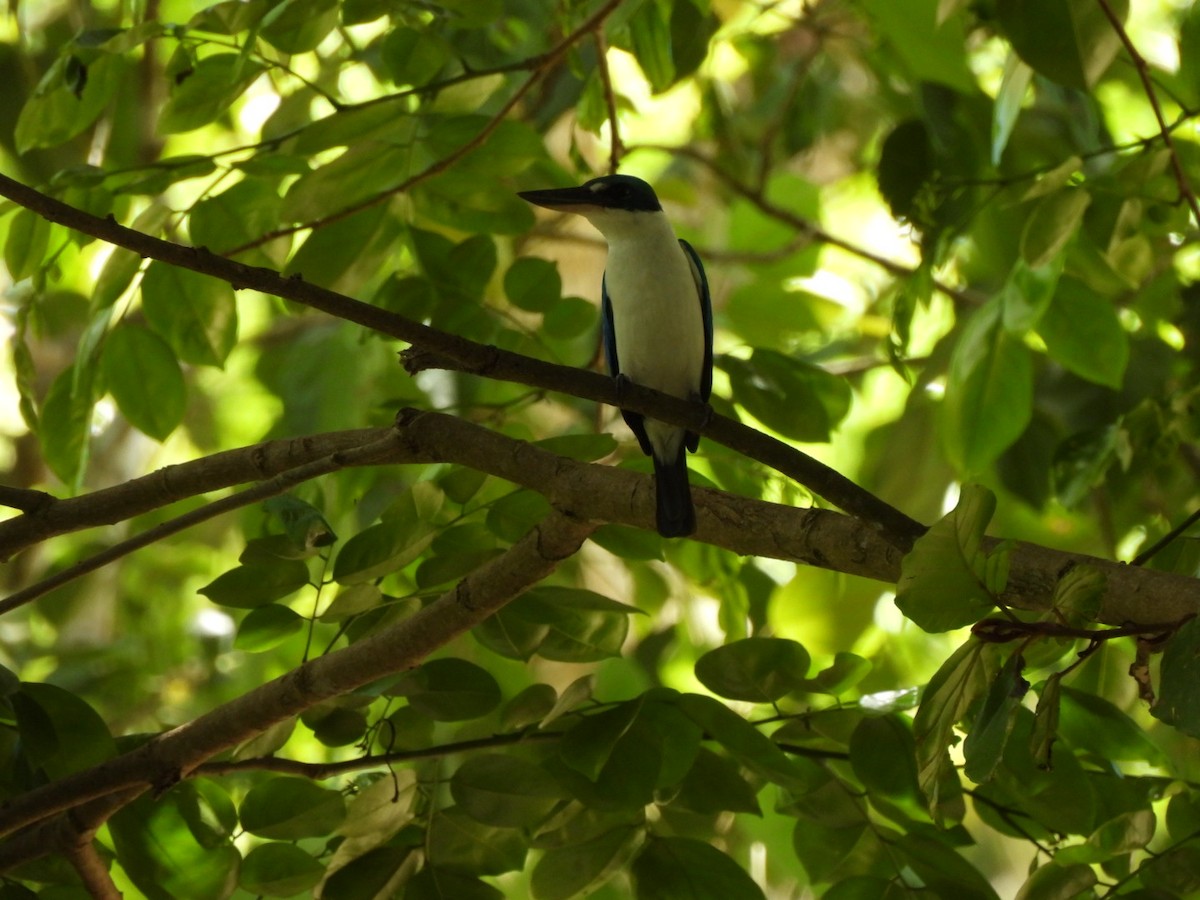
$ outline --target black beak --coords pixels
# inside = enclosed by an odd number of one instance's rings
[[[582,206],[589,206],[598,207],[603,204],[598,203],[596,194],[592,191],[583,187],[570,187],[566,188],[548,189],[518,192],[518,196],[530,203],[541,207],[555,210],[576,211]]]

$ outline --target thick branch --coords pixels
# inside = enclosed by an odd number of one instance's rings
[[[231,473],[242,480],[254,479],[261,466],[299,466],[326,458],[330,446],[342,447],[345,459],[365,464],[363,455],[350,452],[352,442],[384,449],[370,453],[371,464],[450,462],[480,470],[543,494],[553,506],[578,517],[651,529],[654,519],[654,489],[649,477],[625,469],[574,461],[448,415],[406,409],[398,416],[396,440],[386,441],[390,429],[368,429],[258,445],[221,454],[222,465],[212,468],[207,459],[171,467],[173,486],[188,485],[196,494],[228,487]],[[795,508],[694,487],[698,526],[693,538],[744,555],[781,559],[892,583],[898,579],[904,550],[890,536],[859,520],[827,510]],[[1105,575],[1109,583],[1098,620],[1111,625],[1171,622],[1200,612],[1200,580],[1021,543],[1012,552],[1008,589],[1002,599],[1013,608],[1046,609],[1061,575],[1077,564],[1093,566]],[[113,521],[108,518],[89,520],[111,508],[126,508],[131,516],[154,506],[156,495],[139,484],[161,478],[159,472],[123,485],[55,504],[62,522],[77,528]],[[23,543],[22,517],[0,525],[7,547]],[[149,506],[136,510],[126,494],[134,495]],[[38,534],[44,529],[32,522],[26,533]]]
[[[63,820],[48,817],[78,807],[81,822],[99,822],[146,788],[166,789],[211,757],[326,699],[338,696],[379,678],[417,665],[427,655],[477,624],[555,570],[560,563],[575,553],[595,527],[555,511],[501,556],[478,569],[435,602],[406,619],[352,645],[309,662],[117,758],[0,804],[0,835],[7,835],[31,825],[33,829],[0,846],[0,872],[29,859],[31,850],[48,853],[64,848]]]
[[[619,400],[613,380],[593,372],[554,364],[484,345],[428,326],[295,278],[284,278],[273,270],[241,264],[208,252],[156,238],[91,215],[1,175],[0,194],[52,221],[161,261],[224,280],[237,289],[252,289],[287,299],[408,342],[440,358],[438,364],[487,377],[552,390],[629,409],[695,431],[782,472],[845,511],[881,526],[901,541],[910,540],[924,530],[921,525],[830,468],[790,446],[731,419],[715,414],[706,406],[681,400],[634,384],[622,390]]]

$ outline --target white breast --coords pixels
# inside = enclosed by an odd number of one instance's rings
[[[633,381],[685,399],[699,392],[704,358],[704,330],[699,293],[687,257],[663,214],[634,213],[645,226],[607,234],[609,248],[605,282],[613,311],[613,320],[620,370]]]

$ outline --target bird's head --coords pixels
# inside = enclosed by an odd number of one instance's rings
[[[585,217],[606,236],[635,227],[638,219],[644,215],[662,212],[661,204],[650,185],[641,179],[626,175],[608,175],[591,180],[578,187],[560,188],[519,192],[519,196],[532,204],[553,210],[578,214]]]

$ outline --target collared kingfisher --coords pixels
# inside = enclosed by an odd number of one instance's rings
[[[602,280],[602,332],[605,357],[611,375],[681,398],[707,402],[711,393],[713,328],[710,293],[702,264],[694,249],[675,234],[652,187],[643,180],[628,175],[611,175],[593,179],[578,187],[520,192],[519,196],[534,205],[582,215],[603,234],[608,246],[607,264]],[[657,532],[666,537],[686,536],[695,530],[695,514],[688,481],[686,450],[696,451],[700,435],[623,409],[622,415],[645,453],[652,457],[655,475]]]

